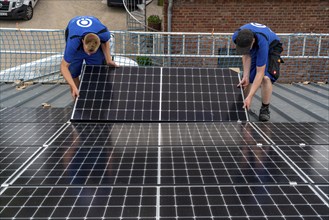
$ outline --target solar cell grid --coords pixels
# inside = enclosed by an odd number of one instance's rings
[[[102,66],[86,66],[84,72],[81,82],[80,95],[77,100],[72,117],[75,120],[94,120],[98,121],[119,120],[137,120],[150,121],[159,120],[160,82],[160,68],[126,67],[113,68]]]
[[[44,109],[42,108],[6,108],[6,109],[0,112],[0,122],[16,123],[35,123],[33,122],[40,123],[63,123],[67,122],[70,118],[73,109],[55,108]]]
[[[250,123],[240,123],[226,122],[224,123],[167,123],[161,124],[161,146],[173,146],[177,145],[182,146],[214,146],[225,146],[248,145],[256,145],[257,143],[268,144],[260,134],[252,127]]]
[[[243,104],[241,92],[241,89],[236,87],[239,82],[238,73],[229,69],[188,68],[163,68],[162,93],[162,109],[161,116],[163,121],[231,121],[246,120],[246,114],[244,109],[242,108]]]
[[[101,219],[105,217],[108,219],[135,219],[138,217],[142,219],[155,219],[156,213],[156,187],[132,187],[128,188],[120,187],[89,187],[85,188],[79,187],[30,187],[26,188],[15,187],[6,190],[2,197],[0,205],[0,219],[24,218],[43,219],[63,219],[67,218],[80,219],[86,218],[91,219]]]
[[[329,183],[329,145],[308,145],[304,146],[278,146],[282,151],[299,169],[303,171],[308,178],[310,178],[313,183]]]
[[[10,146],[12,147],[5,146],[1,146],[0,149],[0,185],[2,184],[12,175],[39,149],[40,148],[36,147],[27,146],[23,148],[20,146]]]
[[[77,185],[89,186],[94,185],[144,185],[157,184],[158,168],[158,155],[157,148],[124,148],[126,147],[117,148],[101,147],[93,146],[91,147],[49,147],[27,168],[13,184],[16,185],[54,185],[58,186]]]
[[[74,123],[69,126],[52,142],[51,146],[150,146],[148,145],[154,146],[158,144],[158,124],[124,123],[117,123],[113,124],[103,123]]]
[[[159,124],[153,123],[115,123],[111,124],[107,123],[74,123],[69,126],[53,141],[52,146],[135,146],[173,146],[177,145],[182,146],[218,145],[222,146],[235,145],[256,145],[257,143],[268,144],[260,134],[254,129],[250,123],[232,123],[228,122],[226,123],[163,123]]]
[[[271,146],[261,147],[239,146],[231,147],[193,147],[187,148],[181,147],[161,148],[161,184],[168,185],[188,185],[192,184],[207,185],[214,185],[237,184],[274,183],[276,184],[293,182],[304,183],[304,180],[275,152]]]
[[[304,218],[315,219],[324,219],[328,218],[329,208],[324,204],[322,200],[316,198],[313,191],[307,187],[295,186],[297,187],[285,186],[241,186],[185,187],[160,187],[160,219],[204,219],[244,219],[247,217],[250,219],[275,219],[279,218],[288,219]]]
[[[139,67],[127,67],[113,68],[102,66],[86,66],[84,72],[81,82],[80,91],[80,95],[77,100],[72,117],[74,121],[242,121],[248,120],[246,112],[242,107],[243,105],[241,89],[236,87],[239,81],[238,74],[232,70],[228,69],[184,68]]]
[[[297,145],[301,144],[312,145],[318,145],[329,144],[329,122],[306,122],[304,123],[256,123],[259,128],[277,145]]]

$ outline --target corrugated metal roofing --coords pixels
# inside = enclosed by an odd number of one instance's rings
[[[314,83],[304,84],[299,83],[287,84],[280,84],[274,84],[273,93],[270,110],[271,112],[271,122],[316,122],[329,121],[329,84],[318,84]],[[54,108],[69,108],[73,106],[73,101],[71,97],[69,86],[66,84],[36,83],[28,86],[21,90],[17,90],[15,83],[2,83],[0,85],[0,108],[12,107],[33,108],[41,108],[43,103],[48,103]],[[260,93],[258,92],[255,97],[250,112],[250,121],[258,121],[258,114],[261,104]]]

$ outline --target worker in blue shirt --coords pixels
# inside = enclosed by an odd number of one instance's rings
[[[84,60],[87,65],[100,65],[107,64],[116,67],[117,65],[112,59],[110,52],[110,46],[109,41],[111,37],[109,30],[95,17],[89,16],[77,16],[70,20],[65,31],[65,35],[66,45],[63,58],[61,64],[61,73],[70,86],[73,99],[75,99],[79,94],[78,90],[80,82],[79,78],[83,62]]]
[[[259,87],[261,87],[262,102],[262,106],[260,110],[259,117],[259,121],[268,121],[270,118],[270,113],[269,108],[272,92],[272,85],[278,78],[280,74],[280,65],[283,61],[280,56],[283,49],[278,36],[269,28],[263,24],[255,23],[250,23],[242,26],[234,33],[232,38],[234,43],[236,44],[236,50],[237,54],[242,55],[243,71],[243,75],[242,79],[238,85],[244,88],[246,97],[244,101],[244,105],[243,107],[249,110],[254,96]]]

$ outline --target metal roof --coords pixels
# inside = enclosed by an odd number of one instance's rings
[[[284,84],[279,84],[274,84],[273,93],[270,110],[271,112],[271,122],[316,122],[329,121],[329,84],[318,84],[314,83],[304,84],[300,83]],[[13,83],[6,83],[2,82],[0,85],[0,107],[3,108],[10,107],[33,108],[42,108],[43,103],[50,104],[52,108],[73,108],[73,102],[68,84],[52,83],[38,83],[27,85],[21,89],[17,88],[17,84]],[[252,107],[250,110],[250,121],[258,121],[258,113],[261,105],[260,92],[258,92],[253,100]]]

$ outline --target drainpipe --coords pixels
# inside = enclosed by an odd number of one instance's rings
[[[168,2],[167,17],[168,15],[167,21],[168,25],[167,26],[167,31],[170,32],[171,32],[171,26],[172,14],[172,10],[173,0],[169,0]]]
[[[172,12],[173,0],[168,0],[167,18],[167,32],[171,32],[171,26],[172,16]],[[171,53],[171,35],[168,35],[168,55],[172,54]],[[171,59],[169,55],[168,57],[168,65],[170,68],[171,64]]]

